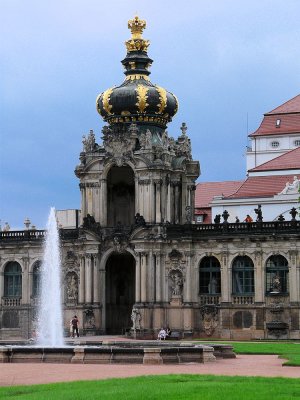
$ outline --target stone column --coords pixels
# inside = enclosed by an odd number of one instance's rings
[[[98,254],[94,254],[93,257],[94,257],[93,280],[93,302],[97,304],[100,302],[100,294],[99,271],[99,258]]]
[[[192,258],[194,254],[190,251],[186,251],[185,253],[186,259],[186,270],[185,289],[185,297],[184,301],[188,303],[192,302],[191,301],[191,284],[192,286],[191,277],[191,258]]]
[[[156,265],[156,296],[155,300],[157,303],[161,302],[162,298],[162,288],[161,286],[162,282],[161,263],[161,255],[158,253],[156,253],[156,261],[155,259]]]
[[[156,206],[155,215],[155,219],[156,223],[160,223],[161,221],[161,180],[159,179],[158,181],[157,179],[155,183],[156,187],[156,200],[155,202]]]
[[[297,254],[297,250],[290,250],[289,253],[289,278],[290,286],[289,290],[290,292],[290,303],[294,303],[299,301],[299,285],[298,287],[297,285],[297,269],[296,262]],[[298,288],[298,290],[297,291],[297,286]]]
[[[264,270],[262,267],[262,255],[261,251],[256,251],[255,254],[254,276],[255,297],[255,302],[259,302],[259,303],[264,301]]]
[[[175,210],[175,224],[176,224],[180,223],[180,219],[179,214],[180,216],[180,210],[179,205],[180,207],[179,189],[179,183],[176,183],[175,188],[175,206],[174,204]]]
[[[154,274],[155,274],[154,256],[152,250],[151,250],[149,254],[148,260],[148,264],[147,268],[148,272],[147,277],[147,291],[146,289],[147,295],[147,299],[145,299],[149,302],[154,302],[155,300],[155,287],[156,279]]]
[[[29,304],[30,302],[30,296],[31,294],[29,288],[29,258],[27,257],[23,257],[22,259],[23,263],[22,274],[22,295],[21,304]]]
[[[231,274],[231,268],[228,268],[228,258],[227,253],[223,253],[220,265],[221,263],[221,302],[227,302],[225,303],[231,302],[230,291],[231,286],[230,282]]]
[[[141,302],[144,303],[147,301],[147,254],[145,253],[141,253]]]
[[[152,182],[152,178],[149,182],[149,221],[150,223],[154,223],[155,221],[155,190],[153,180]]]
[[[100,198],[101,198],[100,203],[100,222],[101,226],[107,226],[107,180],[103,178],[101,181],[101,185]]]
[[[139,183],[138,178],[139,177],[135,176],[135,214],[138,213],[140,213],[139,200]]]
[[[101,268],[99,271],[99,280],[100,292],[100,296],[102,308],[102,312],[101,329],[104,330],[106,325],[106,294],[105,290],[106,286],[106,270]]]
[[[136,264],[136,268],[135,289],[135,303],[140,303],[141,301],[141,256],[139,252],[137,257]]]
[[[100,204],[101,202],[101,187],[100,189],[101,184],[98,182],[94,182],[93,185],[93,215],[96,221],[96,222],[100,222],[101,216]]]
[[[83,217],[87,216],[86,215],[86,210],[85,193],[85,185],[84,183],[80,183],[79,185],[81,193],[81,209],[80,226],[83,222]]]
[[[86,255],[85,272],[85,299],[86,303],[91,304],[92,302],[92,254],[88,254]]]
[[[80,259],[80,277],[79,296],[79,303],[81,304],[85,303],[85,260],[84,256],[81,256]]]
[[[0,267],[1,265],[0,272],[1,270],[0,275],[0,298],[1,300],[3,296],[4,298],[4,271],[2,271],[2,261],[0,256]],[[1,302],[0,300],[0,304],[1,306]]]
[[[171,222],[171,188],[170,183],[168,178],[168,181],[166,183],[167,187],[166,185],[166,220],[170,222]]]

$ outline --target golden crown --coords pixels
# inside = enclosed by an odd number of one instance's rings
[[[141,39],[143,30],[146,28],[146,21],[144,20],[140,20],[138,16],[135,16],[134,19],[128,21],[128,27],[131,31],[132,35],[132,39]]]

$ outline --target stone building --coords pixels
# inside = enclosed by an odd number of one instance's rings
[[[203,225],[194,224],[195,183],[200,173],[199,163],[193,160],[186,125],[182,124],[178,139],[169,136],[166,127],[178,109],[176,96],[149,81],[151,59],[146,52],[150,43],[141,36],[146,23],[136,17],[128,23],[132,36],[126,43],[127,53],[122,63],[125,68],[125,81],[120,85],[105,91],[97,97],[97,110],[107,123],[102,132],[102,144],[98,144],[93,130],[83,140],[83,150],[80,154],[80,162],[75,171],[80,183],[81,199],[80,226],[61,230],[64,309],[64,323],[67,331],[71,316],[76,313],[79,317],[83,334],[131,334],[134,326],[136,336],[146,338],[155,337],[162,326],[168,327],[183,337],[264,338],[300,338],[299,324],[300,286],[299,278],[300,224],[293,213],[290,221],[245,223],[236,224],[228,223],[225,213],[223,223]],[[0,338],[30,337],[34,327],[38,300],[44,231],[24,230],[0,232],[0,294],[1,298],[0,321]]]

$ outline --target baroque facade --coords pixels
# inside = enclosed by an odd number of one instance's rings
[[[136,17],[128,23],[133,36],[126,42],[127,54],[122,63],[125,68],[125,79],[123,83],[100,94],[97,99],[97,110],[107,124],[102,131],[102,143],[98,144],[93,130],[83,140],[83,150],[80,154],[80,162],[75,171],[80,183],[81,199],[80,228],[61,229],[64,320],[66,332],[72,315],[78,314],[83,334],[133,334],[145,338],[155,337],[162,326],[168,327],[183,337],[262,338],[300,338],[299,322],[300,314],[300,224],[295,214],[290,221],[243,223],[227,223],[199,225],[193,223],[195,199],[195,183],[200,173],[199,163],[193,160],[186,125],[182,124],[178,139],[169,136],[166,127],[178,109],[176,96],[161,87],[151,83],[149,79],[151,60],[146,52],[150,43],[141,36],[146,23]],[[34,328],[40,283],[40,269],[45,231],[36,230],[0,232],[0,292],[1,298],[0,321],[0,338],[31,337]]]

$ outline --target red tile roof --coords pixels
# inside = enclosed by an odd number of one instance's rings
[[[248,177],[240,187],[235,193],[225,198],[230,199],[241,198],[262,197],[269,197],[279,193],[284,189],[287,182],[292,182],[294,179],[294,175],[271,175],[267,176],[258,176]]]
[[[284,170],[296,169],[300,169],[300,147],[298,147],[284,154],[254,168],[248,171],[250,172],[261,171]]]
[[[300,95],[297,96],[278,107],[271,111],[265,114],[262,123],[256,131],[249,135],[251,137],[255,136],[276,135],[296,133],[300,133]],[[280,125],[276,126],[277,120],[280,120]]]
[[[212,200],[214,196],[222,195],[227,196],[235,192],[241,186],[244,181],[234,181],[212,182],[208,182],[198,183],[196,188],[195,199],[195,208],[207,208]]]
[[[273,110],[267,113],[268,114],[272,114],[291,113],[299,113],[300,111],[300,94],[298,95],[279,106]]]

